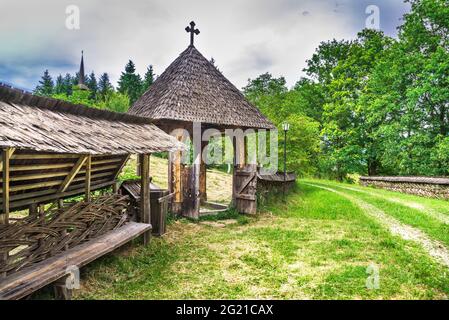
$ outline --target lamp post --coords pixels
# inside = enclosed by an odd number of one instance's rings
[[[286,168],[286,150],[287,136],[287,132],[288,132],[290,128],[290,124],[288,122],[284,122],[282,125],[282,126],[284,133],[284,183],[283,192],[285,197],[285,192],[286,186],[285,188],[286,181],[286,177],[287,173]]]

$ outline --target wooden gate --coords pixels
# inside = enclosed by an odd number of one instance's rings
[[[188,218],[198,219],[199,215],[199,201],[198,192],[195,187],[194,170],[193,166],[184,166],[182,173],[182,190],[183,194],[182,199],[182,212],[183,216],[190,217]]]
[[[234,175],[234,196],[235,206],[238,212],[245,214],[255,214],[257,211],[257,199],[256,195],[257,185],[257,165],[246,165],[242,168],[236,168]]]

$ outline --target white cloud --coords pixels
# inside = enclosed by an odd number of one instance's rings
[[[214,57],[218,66],[239,89],[246,84],[246,80],[267,71],[277,76],[284,75],[289,85],[293,85],[299,78],[306,59],[310,57],[320,41],[353,37],[360,28],[359,23],[364,19],[364,8],[356,4],[359,0],[320,0],[230,0],[226,1],[198,0],[181,1],[177,0],[92,1],[84,0],[42,0],[38,1],[12,0],[0,0],[0,80],[13,81],[32,88],[44,70],[48,68],[53,75],[68,72],[74,73],[78,65],[81,50],[85,51],[86,72],[93,70],[98,74],[108,71],[113,81],[117,80],[127,61],[132,58],[142,75],[149,64],[154,64],[157,73],[161,73],[188,45],[189,37],[183,29],[193,19],[202,33],[196,38],[196,46],[207,58]],[[79,5],[81,13],[81,29],[76,31],[65,29],[65,7],[72,4]],[[395,6],[390,4],[388,14],[393,18]],[[388,0],[372,1],[384,3]]]

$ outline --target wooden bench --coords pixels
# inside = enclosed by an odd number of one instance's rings
[[[89,241],[55,256],[45,260],[0,280],[0,300],[12,300],[24,298],[39,289],[58,280],[65,278],[68,274],[68,268],[75,266],[79,268],[106,254],[111,252],[126,243],[144,233],[151,230],[151,225],[142,223],[131,222],[123,226],[104,235]]]

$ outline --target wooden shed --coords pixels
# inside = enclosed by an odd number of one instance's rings
[[[226,129],[275,129],[274,125],[254,106],[241,93],[217,68],[196,49],[193,43],[193,35],[199,33],[193,21],[186,30],[191,33],[191,44],[157,79],[148,90],[129,110],[129,114],[143,116],[153,119],[155,124],[167,133],[174,133],[179,141],[183,139],[182,134],[174,130],[185,129],[195,140],[193,126],[200,126],[201,133],[210,128],[217,129],[222,135]],[[175,193],[172,210],[192,218],[199,218],[200,204],[207,200],[206,187],[206,166],[201,156],[203,150],[207,145],[208,141],[196,141],[194,148],[194,164],[190,167],[181,165],[181,154],[171,154],[169,168],[169,185],[170,191]],[[248,202],[248,205],[239,206],[243,212],[254,212],[256,207],[255,203],[256,199],[254,187],[256,180],[256,166],[247,164],[246,158],[245,143],[243,139],[234,139],[234,159],[233,202]]]
[[[158,128],[145,118],[95,109],[58,100],[40,97],[0,84],[0,145],[1,151],[0,174],[0,299],[11,299],[23,297],[47,284],[68,275],[66,269],[69,265],[79,267],[108,252],[142,233],[146,244],[149,240],[151,229],[149,197],[149,162],[151,153],[166,151],[173,152],[183,148],[182,144]],[[118,176],[131,154],[141,154],[141,221],[130,221],[127,211],[129,198],[116,193]],[[75,196],[84,196],[82,201],[72,201]],[[18,216],[9,213],[22,209]],[[109,192],[98,192],[109,188]]]

